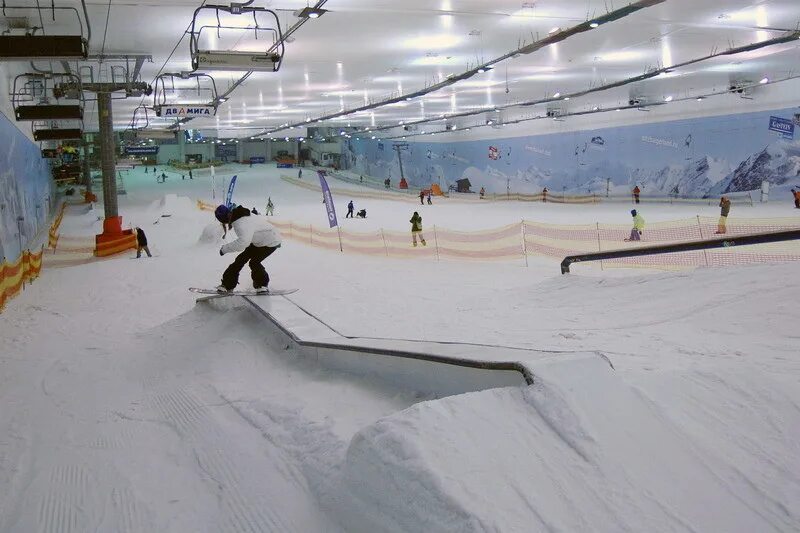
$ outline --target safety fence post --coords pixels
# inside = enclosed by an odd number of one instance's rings
[[[601,247],[601,243],[599,227],[599,222],[597,222],[596,225],[596,229],[598,245],[598,252],[602,251]],[[604,261],[600,260],[601,271],[604,270],[603,262]]]
[[[522,247],[522,251],[526,267],[529,267],[527,249],[526,237],[525,222],[524,217],[521,221],[521,229]]]
[[[313,247],[313,225],[311,224],[309,225],[310,237],[310,243]]]
[[[698,228],[701,240],[704,240],[702,229],[702,225],[698,214],[696,217],[698,225]],[[709,262],[707,254],[707,252],[704,248],[703,253],[706,266],[707,267],[709,267]]]
[[[388,251],[388,247],[386,242],[383,228],[380,228],[381,235],[385,251],[386,258],[387,257],[389,256]]]
[[[435,248],[437,261],[441,260],[440,259],[439,254],[438,241],[436,225],[433,226],[434,232]]]
[[[344,252],[343,251],[342,241],[340,228],[337,224],[337,231],[340,247],[340,252]]]

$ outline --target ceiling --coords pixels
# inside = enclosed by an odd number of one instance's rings
[[[413,92],[544,37],[555,28],[565,29],[602,15],[629,3],[617,0],[328,0],[323,17],[309,20],[291,36],[280,72],[256,72],[233,92],[214,117],[194,119],[184,127],[219,130],[221,135],[244,137],[378,101],[391,96]],[[370,127],[390,125],[449,114],[572,93],[643,74],[647,69],[666,67],[718,51],[772,39],[799,28],[800,4],[797,0],[670,0],[532,53],[503,61],[493,69],[420,98],[336,119],[330,123],[338,126]],[[185,1],[115,0],[87,3],[92,32],[89,51],[94,54],[136,53],[153,56],[141,70],[142,80],[151,83],[159,73],[190,71],[188,28],[198,3]],[[725,89],[733,78],[757,81],[767,77],[772,81],[800,75],[799,41],[732,56],[725,56],[680,69],[636,86],[635,90],[655,99],[687,97]],[[224,30],[218,39],[210,31],[203,33],[203,46],[212,50],[265,48],[268,40],[263,34],[258,42],[246,30]],[[581,97],[562,104],[569,112],[618,106],[628,102],[630,85]],[[253,5],[276,10],[284,29],[300,20],[292,13],[309,5],[303,0],[256,0]],[[153,104],[153,96],[114,101],[114,123],[117,130],[129,127],[136,106]],[[46,8],[42,19],[48,34],[77,32],[75,19],[59,13],[55,24]],[[167,100],[193,104],[210,99],[209,90],[168,92]],[[244,72],[211,72],[221,93]],[[96,130],[97,118],[94,102],[86,102],[85,130]],[[242,27],[251,23],[253,18],[227,16],[222,25]],[[107,82],[111,71],[108,62],[96,69],[95,77]],[[506,110],[507,120],[535,111],[529,107]],[[36,68],[62,71],[61,63],[36,62]],[[157,119],[150,113],[150,126],[165,127],[173,121]],[[12,72],[30,72],[29,63],[13,63]],[[203,11],[202,24],[217,24],[210,12]],[[175,88],[192,89],[194,82],[177,80]],[[18,0],[14,5],[36,5],[36,1]],[[37,22],[39,17],[34,9],[26,15]],[[56,1],[56,6],[81,5]],[[287,129],[278,136],[292,135]]]

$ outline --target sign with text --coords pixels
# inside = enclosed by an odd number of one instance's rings
[[[216,113],[216,107],[209,105],[160,105],[155,107],[156,114],[157,116],[181,118],[186,117],[193,117],[214,116]]]
[[[262,164],[266,162],[266,157],[262,156],[251,156],[249,160],[251,164]]]
[[[789,139],[794,139],[794,133],[795,125],[792,120],[774,116],[770,116],[769,130],[779,133],[782,138]]]
[[[159,146],[126,146],[124,149],[124,153],[127,155],[154,155],[158,154],[159,150]]]

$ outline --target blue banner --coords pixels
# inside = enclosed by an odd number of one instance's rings
[[[318,171],[319,178],[325,204],[330,227],[332,228],[338,226],[333,199],[328,185],[326,180],[324,171]]]
[[[251,164],[261,164],[266,163],[266,158],[263,156],[251,156],[249,160]]]
[[[229,184],[225,202],[228,207],[232,207],[232,202],[231,202],[234,189],[237,177],[237,175],[234,175],[231,179],[230,183]]]
[[[794,122],[790,119],[785,119],[780,117],[770,116],[769,130],[777,132],[784,138],[789,139],[793,139],[795,126]]]
[[[293,168],[293,163],[284,163],[278,162],[277,164],[277,168]]]

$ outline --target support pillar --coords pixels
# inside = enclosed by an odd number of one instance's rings
[[[122,233],[122,222],[118,212],[117,184],[116,179],[116,150],[114,137],[111,93],[105,92],[97,92],[97,100],[99,119],[99,129],[104,209],[105,219],[103,225],[103,235],[118,235]]]
[[[178,162],[182,164],[186,163],[186,137],[184,131],[180,130],[177,133],[177,138],[179,150],[178,157]]]
[[[84,136],[83,145],[83,157],[82,166],[83,182],[86,188],[87,193],[92,194],[92,183],[90,166],[89,157],[89,143]]]

